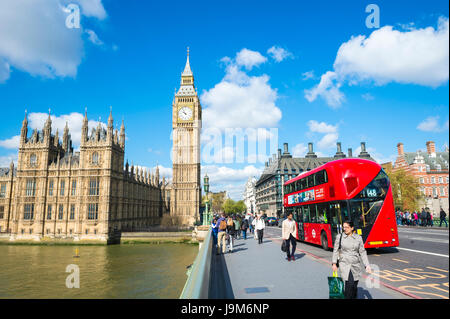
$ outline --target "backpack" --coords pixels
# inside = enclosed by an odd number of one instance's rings
[[[227,226],[227,224],[225,220],[221,220],[220,224],[219,225],[219,230],[225,230]]]

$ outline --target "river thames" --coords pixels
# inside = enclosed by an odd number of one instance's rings
[[[130,298],[178,298],[181,293],[187,279],[186,272],[186,267],[192,264],[198,252],[198,246],[187,244],[142,244],[138,245],[82,246],[0,245],[0,298]],[[72,273],[66,273],[66,267],[71,264],[78,265],[80,273],[80,288],[66,288],[66,278]],[[74,258],[76,247],[79,252],[79,258]]]

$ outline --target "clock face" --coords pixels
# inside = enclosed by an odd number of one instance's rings
[[[178,113],[178,117],[182,120],[190,120],[192,117],[192,109],[188,107],[183,107],[179,109]]]

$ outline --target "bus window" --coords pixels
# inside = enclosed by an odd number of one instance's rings
[[[310,221],[310,212],[309,205],[304,205],[306,206],[302,206],[303,220],[304,223],[309,223]]]
[[[315,178],[316,185],[318,185],[323,184],[327,182],[327,175],[325,170],[323,170],[318,172],[317,171]]]
[[[325,203],[321,203],[323,204],[317,204],[318,218],[320,223],[326,223],[324,224],[331,222],[329,213],[328,208],[329,205]]]
[[[330,218],[329,222],[333,225],[337,225],[340,223],[338,214],[337,205],[336,203],[330,203],[329,206],[329,210]]]
[[[347,220],[351,220],[350,217],[349,213],[348,208],[347,202],[342,201],[338,204],[339,206],[339,210],[341,215],[342,223],[346,221]]]
[[[309,188],[315,186],[314,183],[314,174],[311,175],[306,178],[307,180],[307,187]]]
[[[299,218],[295,221],[301,222],[299,221],[303,222],[303,215],[301,207],[297,207],[296,209],[296,213],[298,217]]]
[[[309,205],[310,207],[310,214],[311,222],[313,223],[317,223],[319,222],[318,217],[317,211],[316,209],[316,205],[314,204]]]

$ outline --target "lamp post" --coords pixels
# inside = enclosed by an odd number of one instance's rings
[[[209,178],[206,173],[204,179],[204,190],[206,194],[205,209],[203,216],[203,225],[209,225],[211,221],[210,215],[208,211],[208,206],[209,202],[208,198],[209,186]]]

